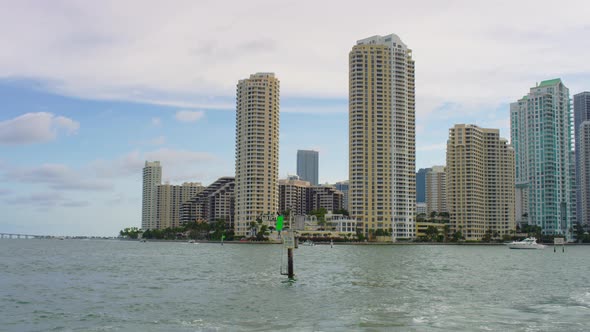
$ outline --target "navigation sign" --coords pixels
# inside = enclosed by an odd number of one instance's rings
[[[277,231],[281,231],[283,228],[283,226],[284,216],[280,215],[278,217],[277,215],[276,225],[276,229]]]
[[[293,249],[295,241],[294,240],[294,232],[290,231],[284,231],[282,236],[283,242],[284,247],[288,249]]]

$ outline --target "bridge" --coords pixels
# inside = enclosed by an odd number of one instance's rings
[[[59,236],[39,235],[26,234],[8,233],[0,233],[0,239],[41,239],[56,238],[60,238]]]

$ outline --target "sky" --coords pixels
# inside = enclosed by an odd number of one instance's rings
[[[121,228],[141,225],[141,172],[145,160],[161,160],[164,180],[174,184],[191,181],[208,185],[221,176],[234,176],[235,130],[235,92],[237,81],[257,72],[274,72],[281,82],[280,129],[280,178],[296,173],[296,150],[313,149],[320,152],[320,183],[332,183],[348,179],[348,53],[357,40],[376,35],[396,34],[412,49],[416,67],[416,168],[444,165],[448,129],[459,122],[497,129],[509,140],[509,104],[526,95],[531,87],[544,79],[561,78],[572,94],[590,90],[590,20],[590,1],[365,1],[361,2],[317,1],[25,1],[0,1],[0,161],[0,231],[29,234],[115,236]]]

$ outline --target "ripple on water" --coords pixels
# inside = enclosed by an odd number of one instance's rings
[[[184,244],[105,241],[0,241],[0,260],[3,268],[0,291],[2,331],[92,330],[147,331],[273,331],[277,330],[304,331],[376,330],[457,331],[487,330],[504,331],[584,331],[590,307],[590,264],[579,264],[589,257],[590,247],[573,247],[558,259],[542,252],[513,254],[497,247],[442,246],[320,246],[295,250],[296,283],[283,283],[287,278],[279,274],[281,247],[270,245],[208,245],[188,246]],[[553,273],[556,264],[560,264],[559,273]],[[567,270],[568,265],[578,266],[575,270]]]

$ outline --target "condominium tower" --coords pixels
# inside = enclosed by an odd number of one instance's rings
[[[319,154],[318,151],[308,150],[297,150],[297,174],[301,180],[307,181],[311,183],[311,185],[318,185]]]
[[[544,234],[553,235],[564,235],[571,239],[570,229],[574,221],[575,211],[574,174],[572,146],[572,124],[569,91],[559,78],[544,81],[532,88],[528,94],[510,106],[511,116],[511,141],[516,153],[516,180],[517,194],[520,198],[518,210],[529,224],[540,226]]]
[[[278,196],[279,140],[279,81],[273,73],[257,73],[252,75],[247,79],[240,80],[237,85],[236,116],[235,205],[235,218],[234,229],[237,236],[245,236],[249,228],[249,224],[264,216],[276,215],[279,209]]]
[[[370,236],[373,231],[380,229],[387,230],[392,229],[394,242],[397,238],[411,239],[415,237],[415,113],[414,66],[411,51],[396,34],[384,36],[375,36],[359,40],[349,53],[349,177],[350,183],[349,202],[351,216],[362,222],[364,233]]]
[[[143,179],[142,202],[142,215],[141,228],[145,230],[150,229],[156,229],[156,208],[157,186],[161,184],[162,169],[159,161],[154,161],[152,162],[146,161],[143,170]]]
[[[156,229],[175,228],[181,226],[181,216],[182,204],[199,194],[204,188],[201,183],[195,182],[186,182],[181,185],[162,184],[157,186],[156,213]]]
[[[509,234],[515,227],[514,150],[509,146],[507,140],[500,138],[498,129],[487,129],[472,125],[458,124],[449,130],[449,138],[447,142],[446,186],[447,206],[450,216],[451,230],[455,232],[460,231],[466,240],[481,240],[488,231],[491,236],[498,237]]]
[[[448,212],[447,208],[446,199],[446,185],[445,166],[433,166],[430,171],[426,173],[426,193],[427,213],[429,214],[433,212],[441,213],[442,212]]]
[[[590,156],[587,150],[589,148],[587,144],[587,131],[590,124],[585,122],[590,121],[590,92],[584,92],[574,95],[574,121],[575,143],[575,150],[576,176],[577,208],[576,221],[582,224],[590,224],[590,169],[588,168],[590,165]]]
[[[578,129],[579,132],[577,138],[579,141],[579,149],[577,153],[579,162],[578,166],[579,173],[577,186],[581,188],[580,193],[580,198],[577,202],[579,212],[577,216],[577,221],[581,224],[590,224],[590,120],[581,123]]]

